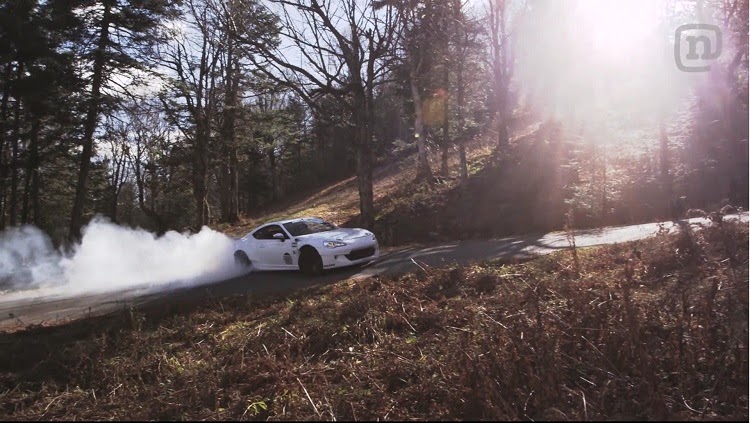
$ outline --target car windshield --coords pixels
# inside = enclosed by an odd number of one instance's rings
[[[322,232],[328,231],[336,229],[335,225],[324,221],[304,220],[293,222],[285,223],[284,226],[289,233],[293,236],[299,236]]]

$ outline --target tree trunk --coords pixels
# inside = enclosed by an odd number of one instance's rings
[[[414,135],[416,140],[418,151],[417,180],[430,180],[432,176],[427,156],[426,143],[423,130],[423,113],[421,96],[417,80],[416,70],[412,69],[410,76],[410,85],[413,103],[414,103]]]
[[[445,90],[445,95],[443,103],[443,119],[441,151],[441,165],[440,174],[445,177],[448,176],[449,171],[448,166],[448,151],[450,143],[450,131],[449,108],[449,71],[450,69],[447,63],[445,64],[443,78],[443,86]]]
[[[111,189],[110,208],[109,214],[110,218],[113,223],[118,223],[118,192],[117,185],[113,185],[110,189]],[[120,184],[117,180],[115,184]]]
[[[127,146],[122,146],[123,150],[118,156],[118,152],[113,148],[111,164],[113,170],[110,177],[108,190],[109,188],[110,201],[108,214],[112,222],[117,223],[118,219],[119,195],[125,178],[126,164],[126,150]]]
[[[372,145],[374,118],[374,91],[375,77],[373,53],[373,37],[368,37],[368,50],[370,54],[366,68],[366,82],[356,78],[359,89],[354,91],[354,120],[358,129],[356,137],[356,159],[358,186],[360,201],[360,222],[365,229],[373,229],[375,222],[375,214],[373,188],[373,162]],[[359,76],[359,69],[349,68],[356,71]]]
[[[312,136],[314,150],[313,155],[313,162],[315,174],[315,179],[318,181],[327,181],[327,175],[325,172],[324,162],[325,154],[325,141],[327,138],[325,133],[320,125],[316,125],[313,129],[313,138]],[[355,140],[355,149],[357,149]]]
[[[28,166],[24,174],[24,178],[23,191],[21,205],[21,224],[27,224],[29,215],[29,206],[31,178],[31,173],[29,173]]]
[[[297,179],[301,181],[302,179],[302,162],[301,155],[302,143],[302,139],[298,139],[298,140],[295,147],[296,147],[296,173]]]
[[[668,147],[668,140],[663,115],[659,122],[659,142],[660,150],[659,157],[660,177],[663,196],[665,203],[664,207],[667,216],[672,216],[672,211],[673,193],[672,180],[670,172],[669,154]]]
[[[219,190],[221,221],[228,222],[230,218],[229,204],[231,195],[229,162],[229,145],[231,142],[231,134],[234,124],[231,120],[231,116],[234,105],[232,98],[232,89],[231,85],[232,77],[232,49],[231,40],[227,36],[227,53],[226,68],[224,77],[225,83],[225,96],[224,107],[222,111],[223,117],[221,131],[221,146],[219,166]]]
[[[120,189],[122,186],[122,181],[124,177],[125,165],[118,161],[115,163],[115,172],[110,189],[112,190],[109,206],[109,218],[112,219],[112,222],[117,223],[117,213],[119,204],[120,193]],[[116,159],[114,153],[111,158],[114,162]]]
[[[4,87],[2,99],[0,102],[0,229],[5,228],[6,204],[6,183],[8,162],[5,157],[6,153],[5,148],[6,139],[5,135],[6,131],[5,126],[6,126],[8,111],[8,103],[10,91],[10,80],[12,73],[12,67],[9,62],[6,67],[4,78]]]
[[[466,155],[464,125],[465,127],[464,104],[465,98],[464,75],[465,54],[461,54],[458,60],[457,73],[457,128],[461,179],[464,183],[468,179],[467,160]]]
[[[498,146],[501,151],[507,147],[509,142],[509,135],[507,127],[506,118],[504,114],[499,118],[498,127]]]
[[[490,7],[491,19],[490,19],[492,39],[491,45],[493,60],[493,74],[495,86],[495,97],[497,110],[496,117],[497,133],[498,137],[497,150],[501,151],[505,149],[509,140],[507,124],[508,116],[507,103],[508,91],[512,69],[512,61],[509,61],[508,54],[508,35],[506,31],[506,23],[507,3],[503,1],[490,2]]]
[[[235,128],[235,118],[237,103],[238,68],[234,56],[234,47],[232,37],[227,38],[227,53],[225,79],[225,106],[223,110],[222,135],[224,145],[221,169],[221,178],[222,220],[226,222],[235,223],[238,219],[237,194],[238,189],[237,182],[237,176]]]
[[[267,148],[267,157],[268,157],[271,176],[271,197],[274,202],[277,198],[277,180],[276,161],[276,157],[273,145]]]
[[[37,164],[34,169],[32,174],[31,189],[32,213],[32,223],[38,227],[41,223],[41,199],[40,192],[41,180],[39,168]],[[37,162],[38,164],[38,156],[37,158]]]
[[[220,157],[218,165],[219,169],[217,177],[219,192],[221,222],[229,222],[230,184],[229,155],[229,148],[226,144],[226,139],[223,139],[223,144],[221,148]]]
[[[239,221],[239,168],[237,151],[237,147],[233,144],[230,150],[230,185],[231,183],[230,192],[229,215],[229,222],[232,223]]]
[[[15,96],[14,113],[14,119],[11,143],[12,154],[11,161],[11,187],[9,210],[9,223],[11,227],[17,225],[18,205],[19,153],[21,109],[21,101],[20,96],[17,92]],[[18,82],[23,76],[23,63],[19,62],[17,73]]]
[[[369,128],[364,127],[358,130],[360,140],[356,153],[357,176],[360,205],[360,223],[364,228],[373,229],[375,218],[372,177],[373,172],[372,165],[372,156],[371,147],[369,141]]]
[[[200,230],[205,225],[209,224],[209,214],[207,196],[207,172],[208,168],[207,157],[207,134],[205,129],[196,130],[195,143],[193,154],[193,190],[194,204],[196,208],[196,230]]]
[[[502,82],[499,85],[499,91],[497,97],[498,110],[497,117],[497,123],[498,141],[497,146],[500,152],[508,146],[509,137],[507,125],[507,87],[506,83]]]
[[[221,217],[223,222],[234,223],[238,220],[238,186],[237,167],[238,169],[236,148],[232,145],[224,145],[222,149],[222,158],[220,166],[220,174],[219,183],[221,206]]]
[[[372,177],[373,173],[372,152],[371,146],[372,134],[371,124],[372,120],[372,102],[371,91],[363,92],[359,91],[354,93],[354,102],[353,117],[356,131],[355,138],[356,169],[359,197],[360,213],[360,225],[365,228],[372,229],[374,225],[375,219]]]
[[[29,223],[29,219],[31,212],[29,208],[29,200],[34,201],[33,195],[35,195],[32,188],[32,182],[37,173],[39,164],[38,155],[38,139],[40,127],[40,122],[38,118],[35,118],[32,124],[30,138],[29,137],[28,156],[26,162],[22,215],[21,219],[24,224]]]
[[[106,58],[105,54],[109,41],[109,30],[111,15],[111,6],[110,2],[105,2],[99,37],[95,54],[92,79],[91,97],[89,103],[85,122],[79,171],[71,219],[69,238],[71,242],[78,242],[81,237],[81,229],[83,222],[83,211],[88,189],[88,179],[91,158],[93,154],[93,136],[97,123],[101,99],[101,88]]]
[[[139,147],[138,155],[133,162],[133,167],[135,174],[135,180],[137,188],[138,200],[139,207],[146,216],[153,220],[156,225],[158,234],[160,234],[166,231],[167,226],[162,218],[153,207],[156,195],[155,192],[155,181],[152,179],[151,188],[151,193],[150,197],[152,202],[151,207],[147,206],[145,200],[145,177],[142,171],[142,161],[141,163],[142,152]]]

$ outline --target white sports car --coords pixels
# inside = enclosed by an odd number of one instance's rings
[[[236,261],[252,270],[290,270],[299,269],[309,275],[318,275],[323,273],[324,269],[334,268],[366,263],[377,258],[379,254],[379,248],[375,235],[371,232],[358,228],[340,228],[319,218],[306,217],[297,219],[270,222],[256,228],[235,242],[235,251],[234,256]]]

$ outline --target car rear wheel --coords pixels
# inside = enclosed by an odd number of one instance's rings
[[[300,256],[299,265],[300,270],[305,274],[309,276],[320,276],[323,272],[323,267],[322,260],[319,254],[315,250],[309,249],[305,249]]]
[[[251,261],[245,252],[241,250],[237,250],[239,251],[235,251],[234,255],[235,263],[236,263],[241,266],[246,270],[248,271],[252,270],[252,263]]]

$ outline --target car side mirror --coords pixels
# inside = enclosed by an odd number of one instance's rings
[[[277,239],[281,241],[282,242],[284,242],[285,238],[284,234],[282,233],[275,233],[273,236],[274,239]]]

